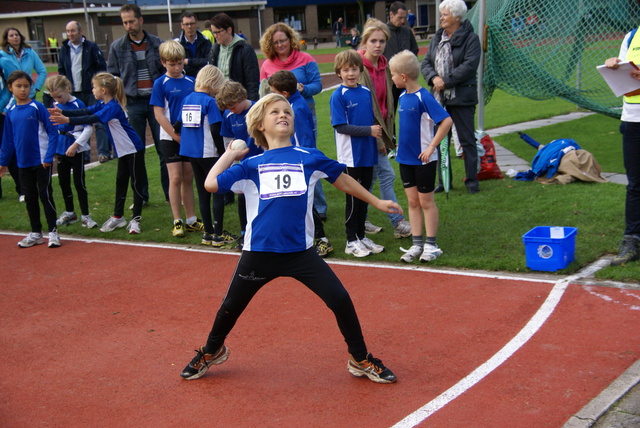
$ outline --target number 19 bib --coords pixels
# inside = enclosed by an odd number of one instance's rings
[[[304,175],[303,164],[264,164],[258,166],[259,177],[260,181],[260,199],[269,199],[281,197],[287,197],[303,195],[307,192],[307,187]]]

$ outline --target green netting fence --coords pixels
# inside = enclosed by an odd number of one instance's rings
[[[640,7],[635,0],[486,0],[485,20],[487,35],[487,49],[485,53],[484,93],[485,104],[489,102],[493,91],[498,88],[510,94],[540,100],[558,97],[590,110],[614,117],[620,117],[621,98],[615,97],[596,69],[597,65],[603,64],[606,59],[618,55],[622,40],[625,34],[640,25]],[[467,14],[478,34],[478,4]]]

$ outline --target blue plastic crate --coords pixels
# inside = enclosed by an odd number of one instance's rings
[[[575,246],[577,231],[579,229],[572,227],[562,227],[538,226],[523,235],[523,242],[525,246],[526,262],[527,267],[532,270],[543,271],[555,271],[566,268],[575,258]]]

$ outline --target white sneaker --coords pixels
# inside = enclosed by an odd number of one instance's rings
[[[413,245],[407,250],[401,247],[400,248],[401,251],[405,253],[399,258],[404,262],[409,263],[420,257],[421,254],[423,250],[423,247],[418,245]]]
[[[112,216],[104,223],[100,229],[101,232],[110,232],[116,229],[116,228],[120,228],[125,227],[127,223],[125,219],[123,218],[117,218]]]
[[[77,214],[76,216],[75,212],[70,212],[64,211],[61,216],[57,219],[56,224],[59,227],[64,225],[68,225],[74,223],[78,221]]]
[[[420,257],[420,261],[423,262],[427,262],[432,261],[436,259],[441,255],[443,254],[443,252],[439,247],[438,249],[437,245],[425,244],[424,246],[424,250],[421,256]]]
[[[401,220],[394,229],[394,237],[398,239],[407,237],[411,236],[411,227],[410,222],[406,220]]]
[[[25,201],[25,195],[19,195],[19,198],[18,199],[20,203],[24,203]]]
[[[132,219],[129,223],[127,227],[127,230],[129,234],[139,234],[141,233],[140,224],[141,217],[137,216]]]
[[[27,236],[20,241],[17,245],[22,248],[26,248],[31,247],[35,245],[43,244],[44,243],[44,239],[42,233],[40,233],[30,232]]]
[[[369,249],[365,247],[361,240],[351,241],[346,243],[345,254],[352,255],[356,257],[365,257],[370,255],[373,253]]]
[[[362,244],[374,254],[378,254],[384,251],[385,247],[381,245],[375,243],[369,238],[366,237],[361,240]]]
[[[365,233],[372,234],[376,234],[382,231],[384,229],[381,227],[377,226],[368,221],[369,220],[365,221]]]
[[[60,238],[58,233],[57,230],[52,230],[54,231],[49,232],[48,237],[49,240],[48,245],[49,248],[56,248],[61,246]]]
[[[82,215],[81,217],[82,227],[86,228],[91,229],[97,226],[97,222],[94,221],[90,216],[91,215]]]

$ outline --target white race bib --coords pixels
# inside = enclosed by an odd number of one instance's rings
[[[184,127],[200,127],[201,121],[201,105],[184,105],[182,109],[182,122]]]
[[[281,197],[287,197],[303,195],[307,192],[307,187],[304,175],[303,164],[266,164],[259,165],[258,169],[260,182],[260,199],[269,199]]]

